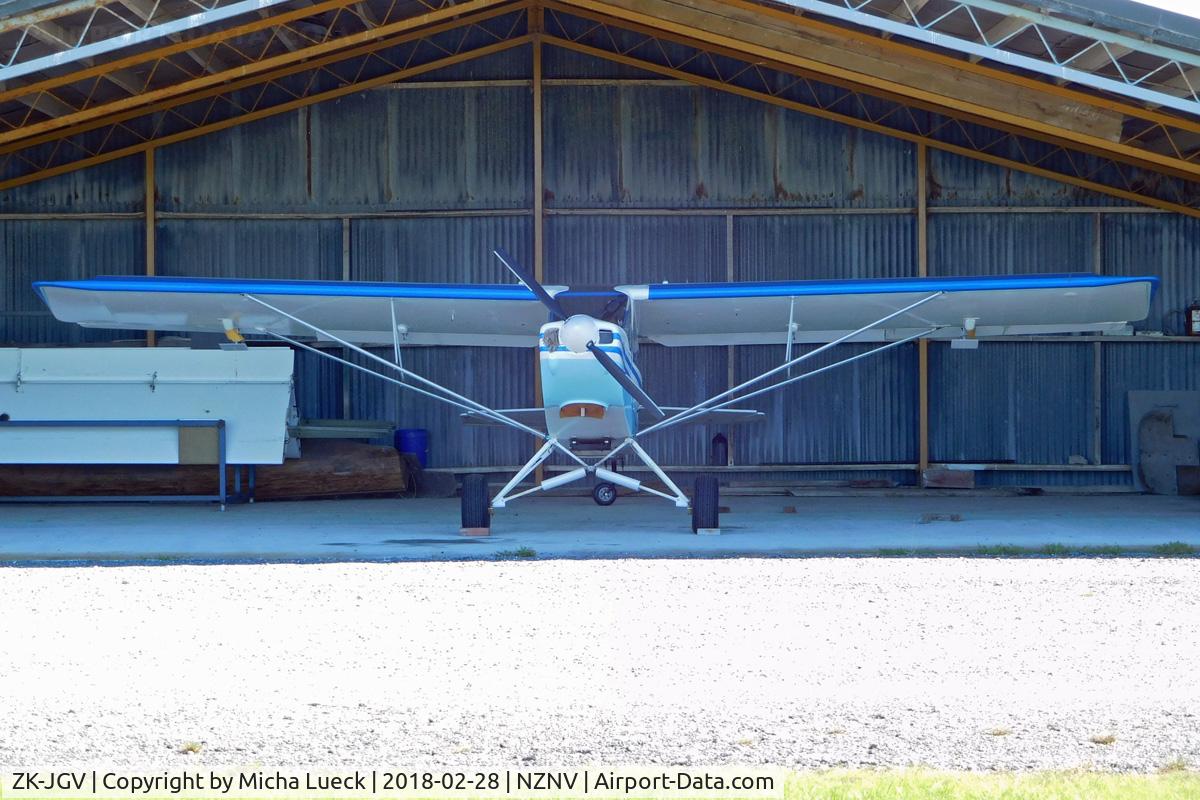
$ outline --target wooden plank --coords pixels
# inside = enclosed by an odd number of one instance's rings
[[[265,465],[257,467],[256,496],[261,500],[404,493],[410,490],[410,470],[407,463],[393,448],[330,440],[304,442],[302,459],[285,461],[282,465]],[[89,495],[150,495],[217,494],[217,469],[210,465],[171,466],[165,465],[4,465],[0,467],[0,496]],[[233,486],[231,469],[228,474],[230,490]]]

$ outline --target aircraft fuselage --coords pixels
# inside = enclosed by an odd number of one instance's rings
[[[542,396],[548,434],[561,441],[600,439],[623,440],[637,432],[637,407],[629,393],[609,375],[590,351],[576,352],[564,344],[558,335],[565,322],[555,321],[542,326],[539,332],[539,356]],[[596,344],[606,354],[640,386],[642,382],[641,375],[634,361],[626,332],[618,324],[596,320],[599,334]]]

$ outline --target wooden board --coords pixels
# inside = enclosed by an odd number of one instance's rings
[[[261,500],[310,498],[408,493],[411,489],[413,470],[393,448],[341,441],[324,441],[305,442],[303,458],[278,465],[264,465],[257,468],[256,497]],[[47,465],[0,465],[0,496],[217,494],[218,486],[217,470],[214,466]],[[231,468],[227,476],[231,493],[233,486],[233,474]]]

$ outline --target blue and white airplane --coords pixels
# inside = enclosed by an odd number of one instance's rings
[[[641,443],[652,433],[682,423],[745,424],[763,416],[732,405],[921,338],[952,340],[953,347],[974,347],[982,338],[1019,335],[1128,332],[1130,323],[1147,317],[1157,278],[1085,274],[681,284],[658,283],[583,290],[542,285],[508,254],[494,253],[518,279],[518,284],[464,285],[149,277],[115,277],[35,283],[35,288],[57,318],[87,327],[223,333],[235,343],[254,333],[304,349],[460,409],[467,423],[505,425],[541,439],[540,449],[493,498],[483,475],[465,475],[462,485],[462,528],[489,529],[492,511],[518,498],[583,480],[593,480],[595,502],[610,505],[618,487],[658,495],[691,512],[694,532],[719,530],[718,481],[711,473],[697,479],[691,499],[660,469]],[[646,392],[635,359],[639,339],[674,346],[782,344],[784,355],[777,367],[687,408],[660,407]],[[403,347],[439,345],[537,347],[541,373],[541,407],[523,409],[492,409],[403,367]],[[798,365],[845,342],[875,342],[877,347],[819,368],[793,375]],[[556,451],[571,460],[575,467],[521,490],[519,486]],[[617,457],[636,456],[662,483],[653,487],[617,470]],[[338,343],[366,358],[369,368],[302,340]],[[365,346],[393,345],[393,361],[365,350]],[[794,356],[794,344],[821,343],[816,349]]]

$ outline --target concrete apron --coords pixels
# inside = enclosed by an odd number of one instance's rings
[[[586,498],[534,497],[495,513],[490,536],[460,536],[457,499],[391,499],[256,503],[219,511],[212,505],[158,506],[132,504],[14,505],[0,507],[0,562],[11,564],[390,561],[519,558],[618,558],[945,554],[958,555],[1063,554],[1108,555],[1113,547],[1125,552],[1156,554],[1156,546],[1176,541],[1200,548],[1200,498],[1133,495],[1097,496],[941,496],[927,497],[722,497],[721,536],[696,536],[690,530],[690,513],[653,498],[625,497],[602,509]]]

